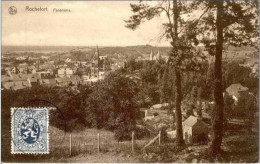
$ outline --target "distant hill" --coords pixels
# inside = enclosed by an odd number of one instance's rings
[[[85,48],[82,46],[2,46],[2,53],[6,53],[10,52],[8,53],[15,52],[56,52],[65,51],[69,51],[76,48]]]
[[[168,55],[171,49],[170,47],[156,47],[149,45],[138,45],[136,46],[130,46],[120,47],[122,46],[99,47],[100,56],[101,55],[103,55],[115,58],[130,59],[134,59],[140,57],[149,57],[149,56],[152,50],[155,56],[159,51],[161,56],[165,56]],[[2,46],[2,53],[4,54],[10,52],[8,53],[17,52],[31,52],[40,53],[57,52],[62,58],[66,58],[72,56],[70,57],[75,58],[71,52],[76,51],[81,51],[83,54],[83,59],[86,58],[91,58],[95,54],[96,48],[97,47],[91,46]],[[258,51],[253,47],[245,46],[240,47],[228,46],[228,48],[226,52],[224,52],[223,57],[230,58],[239,58],[258,57],[259,54],[254,51]]]
[[[104,55],[116,57],[124,57],[129,59],[132,58],[136,58],[140,56],[143,57],[148,57],[150,54],[152,50],[155,56],[158,52],[159,51],[162,56],[165,55],[167,55],[170,50],[170,47],[162,47],[144,46],[129,46],[125,47],[107,47],[101,48],[99,49],[100,55]]]
[[[170,47],[155,47],[148,45],[142,45],[138,46],[131,46],[121,47],[117,46],[113,47],[98,47],[100,56],[108,56],[109,58],[124,59],[134,59],[140,57],[149,57],[151,52],[152,51],[155,56],[159,50],[159,52],[161,56],[168,55],[169,51],[170,51]],[[92,59],[95,54],[96,48],[97,47],[90,47],[89,46],[88,51],[82,51],[80,48],[72,50],[71,52],[80,51],[83,53],[80,55],[76,55],[78,57],[75,57],[75,54],[71,53],[71,58],[78,58],[75,60],[81,60]]]

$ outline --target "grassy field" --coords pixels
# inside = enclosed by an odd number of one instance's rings
[[[177,148],[174,143],[164,143],[160,146],[156,143],[151,146],[144,152],[137,148],[135,152],[131,152],[131,149],[116,149],[104,150],[99,153],[93,151],[77,153],[72,156],[62,157],[58,159],[54,158],[46,161],[69,162],[122,162],[129,163],[127,162],[136,163],[140,162],[144,163],[151,162],[169,163],[184,162],[184,163],[197,162],[209,163],[214,162],[227,163],[231,162],[238,163],[242,163],[246,162],[257,163],[259,154],[258,147],[258,134],[254,133],[245,135],[244,131],[238,131],[236,132],[226,132],[223,141],[222,146],[223,152],[214,158],[208,155],[207,152],[208,145],[185,145],[187,146]],[[87,130],[82,133],[88,133],[88,130]],[[94,133],[95,133],[95,130],[90,130]]]
[[[259,159],[259,146],[258,133],[249,134],[242,131],[237,131],[236,133],[232,132],[228,132],[224,135],[222,144],[222,148],[223,152],[215,157],[210,156],[208,153],[208,145],[187,145],[183,147],[177,147],[172,143],[164,144],[161,146],[157,146],[149,147],[145,155],[140,158],[139,157],[139,161],[145,163],[149,162],[172,163],[191,163],[189,162],[196,163],[254,163],[258,163]]]
[[[159,147],[157,142],[148,147],[148,148],[144,153],[141,149],[145,144],[149,142],[149,139],[141,140],[136,140],[137,144],[133,153],[131,150],[131,141],[117,142],[114,138],[114,133],[105,130],[91,129],[84,129],[83,131],[71,133],[72,139],[72,154],[70,154],[70,133],[64,133],[63,131],[53,127],[49,127],[50,139],[50,154],[46,155],[10,155],[10,142],[4,142],[2,146],[2,161],[5,162],[112,162],[125,162],[123,163],[132,162],[188,162],[253,162],[257,162],[259,154],[258,147],[259,149],[258,140],[258,133],[249,134],[244,131],[238,131],[234,132],[230,131],[225,133],[222,145],[223,153],[220,155],[214,158],[207,156],[207,145],[190,145],[180,148],[175,147],[174,143],[164,143]],[[98,153],[97,135],[98,133],[100,136],[100,153]]]
[[[112,144],[116,143],[115,138],[114,140],[114,135],[111,131],[92,129],[88,129],[86,128],[85,130],[78,132],[67,133],[64,135],[59,135],[62,133],[60,132],[54,135],[52,132],[52,136],[50,138],[50,143],[51,149],[56,150],[66,150],[65,154],[70,155],[70,136],[71,138],[71,145],[72,155],[75,155],[83,153],[93,153],[98,152],[98,133],[100,137],[100,147],[103,147],[104,150],[108,145],[112,146]],[[55,131],[56,128],[51,128],[54,129],[50,131]]]
[[[131,155],[131,159],[128,154],[132,154],[131,149],[132,148],[131,141],[126,141],[120,142],[116,141],[114,137],[114,133],[106,130],[100,129],[89,129],[87,128],[81,131],[77,132],[67,133],[54,127],[49,127],[49,141],[50,153],[46,155],[24,155],[14,154],[16,155],[10,153],[10,143],[3,143],[2,148],[5,148],[6,151],[2,152],[2,161],[5,162],[100,162],[132,162],[137,161],[135,156]],[[144,140],[135,140],[135,150],[138,151],[147,143],[149,142],[149,139]],[[98,133],[100,137],[100,153],[98,153]],[[70,135],[71,137],[71,150],[70,147]]]

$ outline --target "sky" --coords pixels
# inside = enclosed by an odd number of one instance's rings
[[[57,46],[61,45],[68,46],[92,46],[96,45],[105,46],[121,46],[142,45],[149,44],[155,46],[170,46],[169,42],[165,40],[158,42],[158,37],[162,32],[162,24],[164,21],[164,17],[157,17],[150,21],[143,24],[139,28],[134,31],[126,28],[124,20],[127,20],[132,14],[129,1],[122,1],[118,2],[112,1],[80,1],[76,2],[68,1],[61,2],[41,1],[36,2],[34,1],[2,1],[2,45],[21,45],[25,46],[30,45],[40,45]],[[30,12],[25,10],[26,6],[48,8],[48,12]],[[13,15],[9,15],[8,8],[14,5],[17,9],[17,14]],[[70,9],[72,12],[53,12],[53,8],[64,9]],[[137,1],[130,3],[139,3]],[[158,2],[150,2],[154,4]]]

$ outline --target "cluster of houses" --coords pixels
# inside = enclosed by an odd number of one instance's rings
[[[209,112],[204,110],[206,109],[202,105],[202,116],[199,116],[194,110],[194,115],[189,115],[191,116],[186,117],[184,113],[182,113],[182,119],[184,120],[182,124],[183,126],[183,135],[185,142],[189,144],[192,143],[201,142],[205,143],[208,142],[209,134],[209,125],[207,119],[210,123],[210,116],[206,113],[210,113]],[[171,128],[170,124],[172,124],[174,117],[174,116],[167,114],[166,110],[161,110],[162,107],[166,107],[170,104],[166,103],[163,103],[165,104],[156,104],[150,107],[150,109],[142,109],[140,110],[144,112],[144,120],[146,124],[149,124],[149,126],[154,126],[155,129],[163,125],[167,127],[166,130],[167,134],[169,138],[175,138],[176,134],[176,131]],[[234,103],[237,104],[238,101],[241,96],[245,95],[250,93],[248,88],[243,86],[240,84],[232,84],[227,88],[223,94],[223,97],[226,93],[234,99]],[[210,104],[214,104],[214,102],[207,102]],[[167,122],[166,120],[168,120],[168,124]]]
[[[126,67],[126,60],[124,59],[120,60],[120,56],[116,62],[114,58],[111,59],[106,56],[101,56],[97,46],[95,53],[90,61],[74,61],[70,58],[64,58],[62,63],[59,55],[58,63],[50,59],[50,56],[41,56],[37,58],[33,57],[20,56],[15,58],[16,61],[20,61],[20,63],[13,67],[11,63],[5,62],[2,66],[2,89],[10,89],[17,90],[32,87],[36,85],[42,85],[50,87],[56,86],[61,87],[65,87],[70,85],[74,85],[81,84],[86,85],[91,84],[103,79],[109,72],[117,70]],[[156,56],[152,50],[148,58],[141,57],[136,60],[147,60],[151,61],[168,60],[163,56],[161,56],[159,49]],[[137,74],[128,75],[131,79],[137,82],[140,82],[140,78],[137,72]],[[3,59],[12,60],[8,56]],[[31,64],[25,61],[31,61],[35,63]]]
[[[65,58],[62,63],[59,55],[58,63],[52,60],[51,61],[49,56],[41,56],[37,58],[21,56],[14,59],[21,63],[13,67],[10,62],[5,62],[5,64],[2,64],[2,89],[10,89],[17,90],[32,87],[36,85],[42,85],[51,87],[56,86],[61,87],[65,87],[69,85],[74,85],[81,84],[85,85],[91,84],[103,79],[109,72],[117,70],[126,67],[126,59],[120,59],[119,55],[119,59],[109,58],[108,60],[108,56],[101,56],[97,46],[95,53],[90,61],[74,61],[70,58]],[[157,61],[164,58],[160,54],[159,49],[158,52],[155,56],[152,50],[149,58],[141,58],[143,60]],[[140,78],[138,74],[129,75],[129,79],[130,78],[137,82],[140,82]],[[29,64],[24,61],[33,61],[33,64]],[[11,58],[6,57],[3,59],[11,60]],[[40,63],[40,59],[42,60]]]
[[[187,144],[192,143],[198,142],[202,142],[206,143],[208,140],[208,124],[204,122],[202,118],[197,116],[192,116],[192,115],[187,118],[183,118],[183,124],[182,122],[183,128],[183,135],[184,139]],[[149,125],[149,127],[154,127],[154,129],[158,129],[162,127],[165,127],[167,135],[170,138],[175,138],[176,136],[176,130],[173,130],[173,128],[171,128],[171,126],[173,122],[173,116],[170,116],[160,110],[148,109],[150,110],[145,110],[145,115],[144,120],[146,125]],[[160,106],[160,103],[156,105]]]
[[[17,74],[13,74],[9,73],[5,75],[2,75],[2,89],[18,90],[22,89],[29,88],[40,85],[50,87],[56,87],[54,86],[61,87],[66,87],[70,85],[75,85],[82,84],[83,82],[81,78],[77,75],[72,75],[68,77],[66,76],[62,77],[46,78],[39,73],[21,74],[22,73]]]
[[[86,85],[91,84],[100,80],[103,80],[106,75],[111,71],[110,64],[107,56],[100,56],[99,53],[98,48],[96,48],[96,51],[89,65],[84,65],[84,61],[74,63],[78,66],[72,67],[68,65],[71,65],[70,61],[66,59],[64,64],[55,65],[53,61],[46,61],[43,65],[39,62],[34,65],[29,65],[26,63],[19,64],[18,66],[12,67],[4,67],[5,74],[2,73],[2,90],[5,89],[17,90],[22,89],[33,87],[39,85],[50,87],[55,87],[53,86],[62,87],[66,87],[72,85],[77,85],[81,84]],[[82,70],[79,74],[78,70]]]

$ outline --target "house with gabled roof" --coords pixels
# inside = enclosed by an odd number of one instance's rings
[[[226,91],[235,101],[235,103],[238,102],[239,99],[242,94],[247,93],[249,89],[248,88],[243,86],[240,84],[231,84],[227,89],[226,87]]]
[[[193,116],[189,116],[183,123],[183,135],[186,143],[192,143],[196,142],[207,141],[208,135],[208,128],[207,124],[197,117]]]
[[[10,72],[5,75],[1,75],[1,80],[2,84],[4,82],[9,82],[13,81],[13,78],[11,73]]]
[[[31,84],[27,81],[15,81],[12,89],[14,90],[18,90],[28,88],[32,87],[31,86]]]
[[[31,86],[31,84],[27,81],[12,81],[8,82],[2,82],[2,85],[3,89],[18,90],[28,88],[32,87]]]
[[[28,74],[11,74],[11,72],[9,72],[5,75],[2,75],[2,79],[1,80],[3,89],[8,89],[17,90],[31,87],[31,83],[27,75]]]
[[[30,73],[32,74],[27,74],[29,80],[32,86],[36,86],[41,78],[41,76],[37,73]]]

